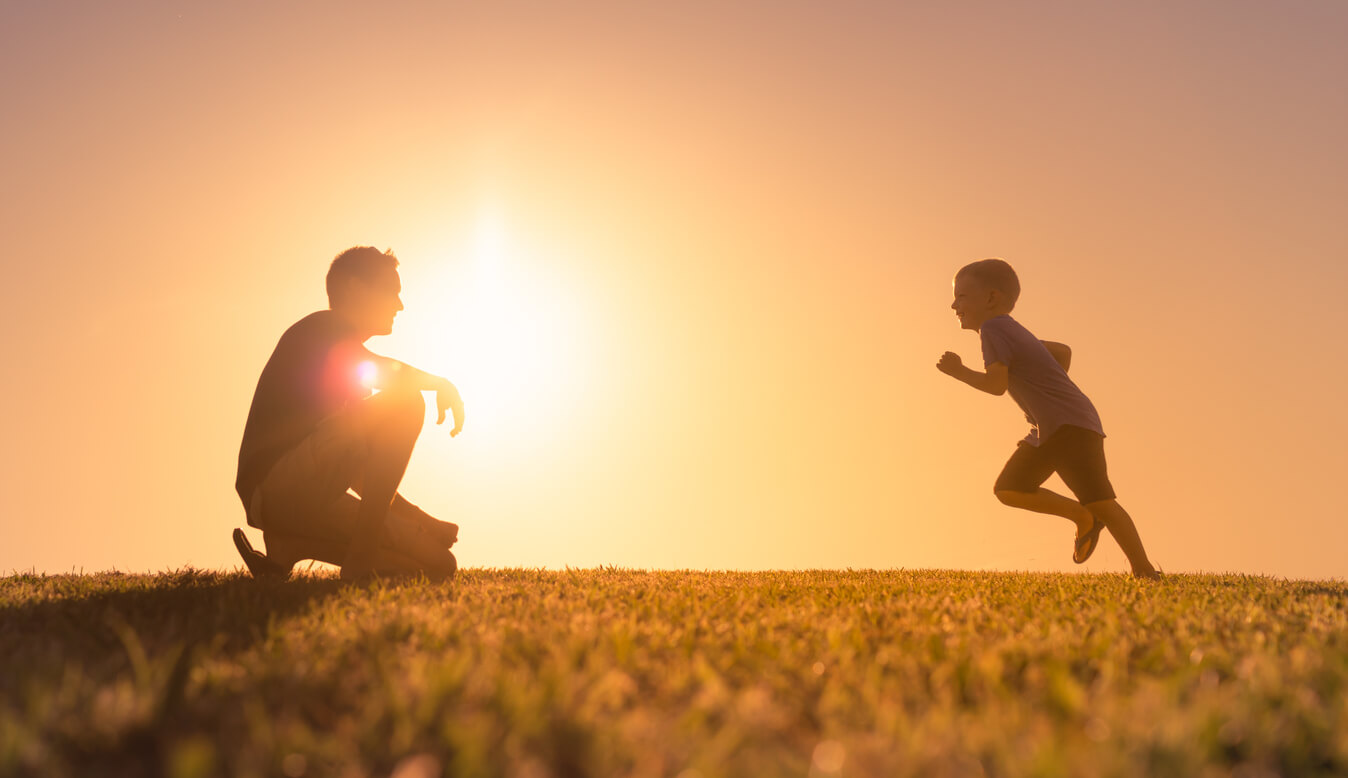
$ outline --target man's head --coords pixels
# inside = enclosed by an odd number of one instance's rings
[[[401,284],[397,271],[398,261],[391,250],[382,252],[372,247],[354,247],[339,254],[332,262],[326,278],[326,285],[330,308],[356,327],[363,340],[371,336],[391,334],[395,313],[404,309],[400,298]]]
[[[954,299],[952,306],[964,329],[979,330],[984,322],[997,316],[1010,313],[1013,309],[1020,292],[1019,280],[1013,268],[1005,260],[990,258],[968,264],[958,271],[954,280]]]

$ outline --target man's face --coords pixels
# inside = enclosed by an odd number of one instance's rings
[[[967,276],[955,278],[954,285],[954,299],[951,306],[960,321],[962,328],[978,331],[983,323],[992,318],[995,305],[995,292],[984,285]]]
[[[365,337],[391,334],[395,315],[404,308],[400,298],[401,287],[400,278],[396,270],[388,269],[367,280],[356,278],[350,279],[349,298],[351,302],[350,310],[357,325]]]

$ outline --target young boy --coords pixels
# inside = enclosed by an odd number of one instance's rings
[[[1073,560],[1080,565],[1095,551],[1101,529],[1108,529],[1124,551],[1137,578],[1156,579],[1160,576],[1148,559],[1132,519],[1119,503],[1108,479],[1103,447],[1104,433],[1095,407],[1067,375],[1072,350],[1063,344],[1041,341],[1010,316],[1021,288],[1013,267],[1000,259],[985,259],[965,266],[955,275],[953,308],[963,328],[979,332],[986,373],[964,366],[959,356],[947,351],[936,365],[939,370],[978,389],[998,396],[1008,391],[1034,426],[1007,462],[993,488],[999,500],[1009,506],[1064,517],[1077,525]],[[1053,472],[1057,472],[1078,499],[1073,500],[1041,487]]]

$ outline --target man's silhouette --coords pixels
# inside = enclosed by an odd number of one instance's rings
[[[236,486],[251,526],[262,529],[267,555],[254,551],[240,528],[234,531],[235,543],[253,575],[285,577],[300,559],[316,559],[341,566],[342,578],[362,578],[375,573],[421,573],[440,578],[453,576],[457,562],[449,549],[457,540],[458,526],[437,520],[407,501],[397,491],[425,419],[424,391],[436,392],[439,424],[451,410],[455,423],[450,436],[456,436],[463,426],[463,404],[455,387],[447,380],[367,351],[363,344],[370,336],[390,334],[396,313],[403,309],[396,257],[371,247],[356,247],[340,253],[331,264],[326,281],[330,308],[305,317],[285,331],[263,370],[253,398],[240,449]]]

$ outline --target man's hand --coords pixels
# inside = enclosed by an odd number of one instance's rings
[[[936,366],[942,372],[948,375],[955,376],[963,367],[962,359],[959,355],[948,351],[941,357]]]
[[[462,429],[464,421],[464,404],[456,387],[450,382],[446,380],[436,389],[438,417],[436,423],[441,424],[446,420],[446,410],[452,411],[455,424],[450,433],[452,437],[456,436]]]

